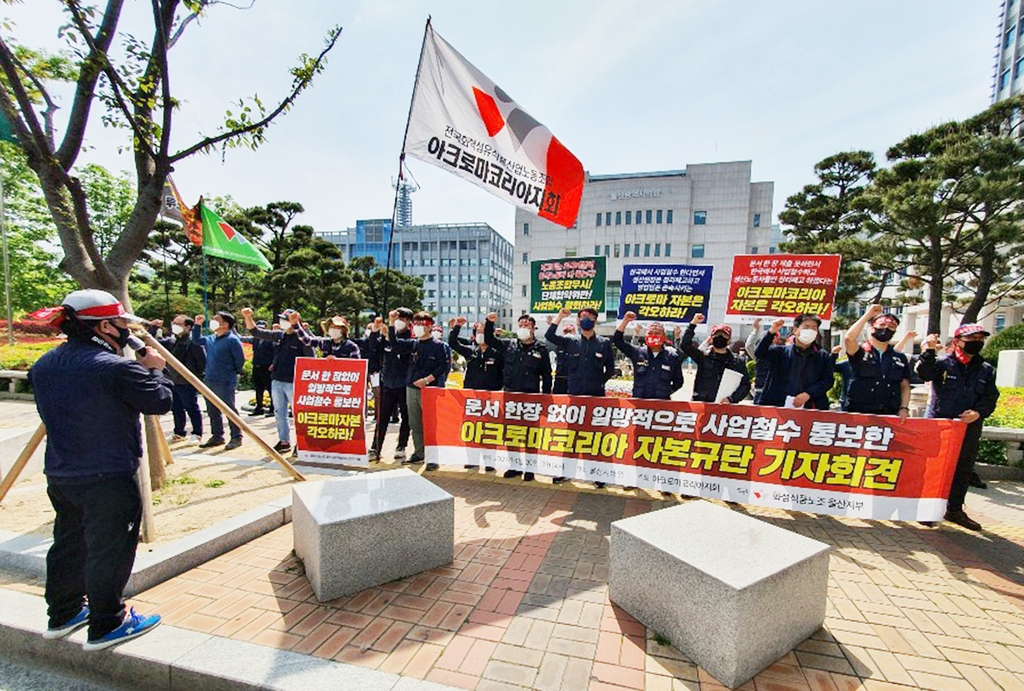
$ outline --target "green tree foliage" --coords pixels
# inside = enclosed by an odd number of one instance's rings
[[[37,175],[63,251],[60,267],[82,287],[106,289],[128,302],[128,281],[146,246],[160,207],[164,183],[174,164],[197,153],[242,146],[256,149],[265,139],[267,126],[291,107],[324,68],[327,55],[341,35],[339,27],[329,31],[322,50],[314,56],[303,54],[291,69],[292,83],[288,94],[270,109],[256,97],[233,103],[220,130],[181,147],[172,141],[172,126],[183,105],[172,94],[170,53],[185,31],[214,6],[231,4],[214,0],[154,0],[148,4],[150,25],[139,39],[119,26],[125,4],[122,0],[110,0],[101,8],[73,0],[60,0],[65,16],[62,26],[53,29],[66,43],[59,51],[49,53],[19,45],[11,25],[0,26],[0,108],[26,156],[28,167]],[[104,253],[84,183],[74,169],[92,119],[99,116],[104,126],[124,129],[126,148],[133,153],[135,165],[134,204],[128,219]],[[59,108],[51,92],[57,82],[73,83],[73,97]]]
[[[361,309],[368,309],[380,313],[385,307],[385,289],[387,297],[386,309],[392,309],[397,306],[407,307],[415,311],[422,310],[423,282],[421,277],[409,276],[393,269],[379,268],[372,256],[354,258],[349,264],[352,274],[352,280],[359,285],[364,297]]]

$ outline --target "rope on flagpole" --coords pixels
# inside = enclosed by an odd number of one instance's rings
[[[395,193],[388,244],[387,258],[384,277],[383,296],[380,313],[382,317],[386,319],[389,311],[388,303],[389,277],[392,262],[394,238],[396,229],[397,211],[401,189],[404,179],[404,169],[405,151],[413,106],[420,77],[427,38],[431,30],[431,16],[428,15],[425,26],[420,55],[405,128],[399,161],[399,168],[398,183],[395,187]]]

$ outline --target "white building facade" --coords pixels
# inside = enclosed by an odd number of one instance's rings
[[[772,206],[774,182],[751,182],[751,161],[688,165],[684,170],[587,176],[576,226],[566,229],[521,209],[516,211],[512,309],[514,316],[526,312],[530,307],[531,262],[548,258],[606,256],[607,278],[605,324],[600,331],[611,332],[616,322],[624,264],[676,264],[714,266],[714,275],[708,320],[711,324],[725,320],[725,309],[733,260],[736,254],[767,254],[776,250],[772,242]]]

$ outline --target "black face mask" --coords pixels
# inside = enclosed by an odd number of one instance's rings
[[[130,334],[129,329],[118,326],[112,322],[109,323],[118,331],[118,335],[116,339],[118,346],[123,350],[127,345]]]
[[[965,353],[971,355],[978,355],[983,349],[985,344],[984,341],[965,341],[960,349]]]
[[[713,347],[718,348],[724,348],[728,346],[729,342],[729,338],[723,335],[719,335],[712,338],[712,343]]]
[[[887,342],[891,340],[895,334],[895,331],[888,329],[877,329],[872,332],[872,337],[881,342]]]

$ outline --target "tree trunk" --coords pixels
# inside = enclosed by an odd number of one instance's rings
[[[983,307],[987,304],[989,295],[996,280],[996,275],[995,265],[998,257],[995,243],[986,244],[980,255],[981,263],[978,276],[978,285],[974,297],[967,307],[963,315],[962,323],[976,323]]]
[[[944,278],[941,241],[937,238],[932,241],[930,251],[929,274],[928,278],[929,292],[928,333],[931,334],[935,333],[940,335],[943,300]]]

